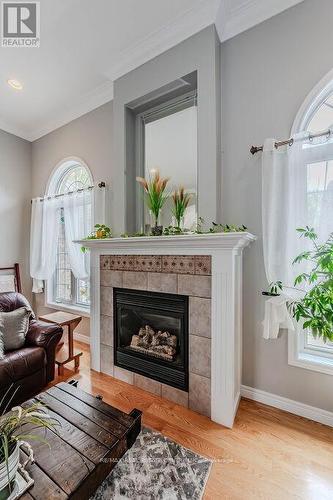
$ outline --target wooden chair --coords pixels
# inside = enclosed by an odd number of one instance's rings
[[[5,292],[14,291],[20,293],[22,293],[19,264],[15,263],[12,267],[0,267],[0,292]],[[6,282],[1,277],[8,277],[8,291],[7,289]],[[10,279],[11,275],[13,278],[12,280]]]

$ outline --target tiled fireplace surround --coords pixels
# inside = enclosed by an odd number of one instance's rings
[[[105,373],[184,406],[192,409],[204,415],[210,416],[211,410],[211,298],[211,256],[199,255],[123,255],[119,256],[101,255],[100,260],[100,313],[101,371]],[[183,391],[149,378],[113,365],[113,287],[160,292],[185,295],[189,297],[189,392]]]
[[[233,233],[152,237],[115,238],[100,240],[84,240],[77,242],[89,248],[91,253],[91,306],[90,339],[92,369],[106,373],[208,415],[216,422],[232,428],[240,397],[242,338],[242,259],[243,249],[256,239],[252,234],[246,232]],[[188,394],[114,366],[112,345],[113,339],[113,287],[119,287],[154,291],[173,292],[189,296],[190,315],[189,390]]]

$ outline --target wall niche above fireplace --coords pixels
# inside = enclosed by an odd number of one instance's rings
[[[120,288],[113,288],[114,337],[114,365],[140,374],[176,388],[188,391],[188,296]]]

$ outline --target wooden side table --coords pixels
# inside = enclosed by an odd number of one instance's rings
[[[58,373],[61,377],[64,373],[64,365],[74,360],[75,371],[79,368],[80,362],[80,356],[82,356],[82,352],[78,350],[74,350],[73,341],[73,334],[75,329],[82,320],[82,316],[76,315],[70,313],[58,311],[50,314],[44,315],[39,317],[40,320],[50,323],[55,323],[63,327],[67,326],[68,340],[68,354],[62,350],[57,353],[55,362],[58,366]]]

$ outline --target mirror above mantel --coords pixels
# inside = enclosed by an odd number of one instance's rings
[[[135,176],[148,178],[153,176],[156,171],[160,172],[161,176],[170,178],[167,189],[167,200],[161,214],[161,223],[164,227],[172,224],[172,193],[182,185],[191,195],[191,200],[185,215],[184,225],[188,228],[193,228],[197,220],[197,193],[198,189],[197,148],[197,72],[192,72],[131,103],[127,107],[127,151],[136,151],[132,158],[135,165]],[[133,175],[130,180],[134,183],[132,191],[135,196],[136,218],[134,231],[144,232],[148,230],[152,218],[144,204],[144,199],[141,187],[137,184]]]

